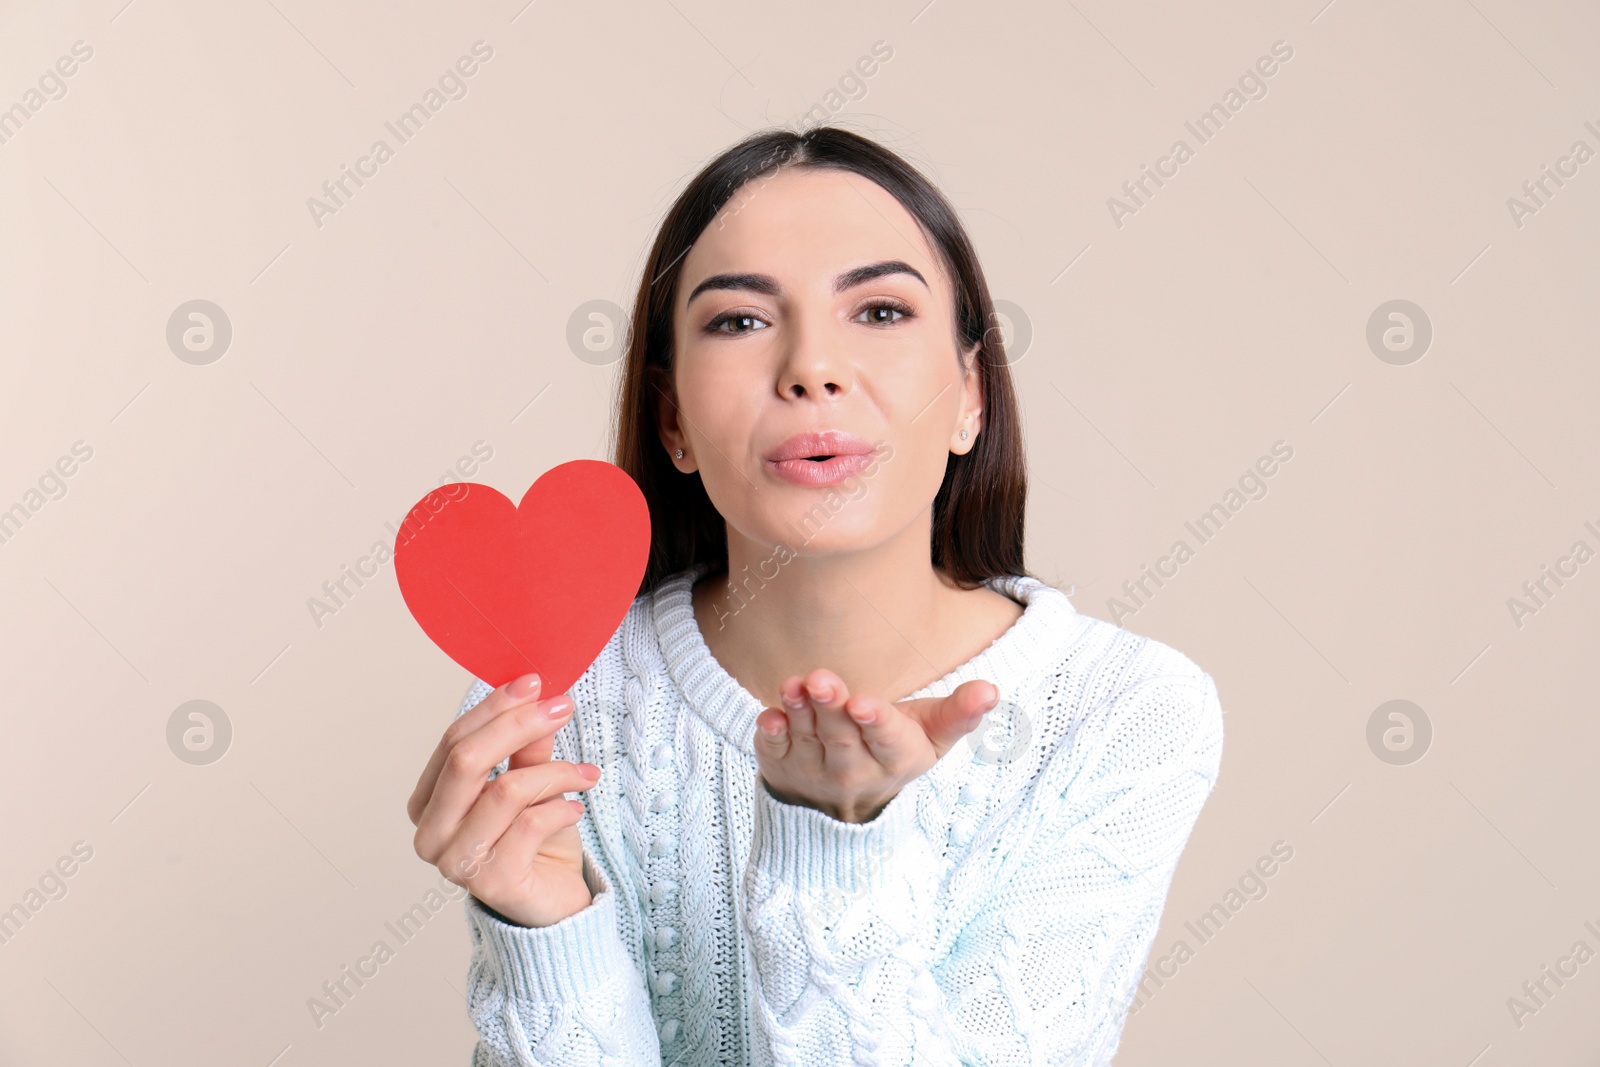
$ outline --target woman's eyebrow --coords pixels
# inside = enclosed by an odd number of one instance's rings
[[[927,288],[927,283],[922,274],[903,261],[891,260],[871,264],[844,272],[835,278],[834,293],[841,293],[855,286],[882,276],[894,274],[907,274],[913,276]]]
[[[710,276],[698,284],[689,295],[685,307],[691,304],[702,292],[718,290],[737,290],[757,292],[768,295],[778,295],[782,288],[772,276],[758,273],[723,273]],[[838,275],[834,281],[834,293],[840,293],[871,280],[893,274],[906,274],[914,277],[928,289],[928,284],[921,273],[903,261],[892,260],[878,262],[849,270]]]

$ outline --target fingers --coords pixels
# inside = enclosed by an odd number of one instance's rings
[[[417,823],[416,845],[420,856],[440,850],[483,792],[489,772],[509,755],[537,742],[546,747],[553,744],[553,734],[569,719],[573,706],[570,696],[563,696],[510,707],[454,742],[449,748]]]
[[[554,797],[522,810],[495,845],[496,859],[510,861],[483,863],[481,872],[469,887],[475,895],[500,896],[495,887],[511,886],[548,846],[548,840],[559,831],[577,824],[583,816],[583,802]]]
[[[553,761],[534,766],[509,770],[484,786],[478,799],[437,856],[425,858],[451,873],[470,865],[473,859],[484,855],[491,846],[499,848],[497,844],[525,810],[555,801],[554,807],[570,807],[562,793],[586,791],[598,781],[600,770],[595,765]]]
[[[582,801],[553,798],[523,810],[500,838],[500,847],[517,856],[536,854],[550,835],[563,827],[574,825],[581,819],[584,809]]]
[[[881,698],[868,695],[858,695],[849,701],[846,710],[858,730],[862,745],[880,763],[886,766],[897,765],[914,737],[908,731],[913,729],[920,733],[921,727],[895,705]]]
[[[803,684],[803,693],[809,700],[811,730],[826,750],[840,750],[857,747],[861,744],[860,729],[844,709],[850,695],[842,680],[833,672],[818,668],[807,675]]]
[[[991,683],[979,679],[964,683],[947,697],[908,701],[904,707],[867,694],[852,697],[838,674],[819,668],[802,677],[790,677],[779,687],[783,710],[767,708],[757,719],[756,744],[761,751],[775,758],[784,758],[793,747],[811,749],[818,761],[849,761],[852,750],[868,755],[887,768],[900,765],[931,742],[938,758],[982,722],[983,714],[998,703],[998,689]],[[773,735],[764,732],[768,724],[778,729]]]
[[[889,702],[867,695],[851,696],[841,678],[833,672],[818,668],[802,678],[790,678],[780,687],[788,722],[788,741],[805,744],[816,742],[820,758],[847,759],[850,752],[862,750],[884,763],[904,748],[909,719]]]
[[[511,904],[517,897],[529,897],[528,878],[548,850],[552,851],[551,837],[576,825],[584,812],[581,802],[554,797],[522,810],[513,820],[509,828],[490,847],[475,842],[474,851],[458,857],[453,850],[449,856],[441,857],[438,866],[447,879],[470,890],[477,898],[508,917],[512,914]],[[566,849],[581,857],[580,844]],[[535,891],[534,896],[547,895]]]
[[[842,681],[832,672],[819,669],[804,677],[791,675],[779,687],[781,709],[769,708],[757,716],[754,742],[758,749],[775,759],[782,759],[797,744],[816,750],[816,756],[822,756],[819,746],[823,739],[818,734],[819,717],[827,717],[827,730],[836,735],[839,731],[838,719],[844,717],[837,709],[848,695]],[[819,688],[833,699],[833,704],[820,708],[808,690],[808,681],[813,689]],[[844,725],[849,726],[848,718],[844,718]]]
[[[754,744],[758,752],[765,753],[773,759],[781,759],[788,755],[790,748],[790,737],[788,721],[784,711],[768,708],[757,717]]]
[[[788,731],[791,741],[804,737],[808,744],[815,740],[815,714],[809,697],[803,679],[791,677],[784,682],[779,690],[787,720]]]
[[[408,803],[408,815],[414,824],[418,822],[443,768],[445,760],[455,743],[507,709],[537,699],[541,694],[542,680],[536,673],[519,677],[493,690],[471,709],[454,720],[444,732],[422,773]]]

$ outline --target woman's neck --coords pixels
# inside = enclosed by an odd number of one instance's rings
[[[893,701],[915,692],[977,654],[1014,622],[1023,609],[1012,600],[989,589],[962,590],[949,584],[931,565],[927,528],[912,526],[904,534],[909,544],[886,543],[865,551],[800,555],[784,546],[774,553],[730,537],[729,571],[706,574],[694,587],[692,598],[696,619],[710,652],[730,675],[767,706],[779,706],[778,687],[785,678],[823,667],[838,673],[852,693],[867,692]]]

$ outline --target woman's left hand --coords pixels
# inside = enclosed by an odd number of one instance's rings
[[[893,703],[867,694],[850,695],[840,677],[820,667],[803,677],[792,676],[779,688],[784,708],[767,708],[757,717],[754,744],[761,776],[774,797],[782,802],[815,808],[841,821],[856,823],[873,820],[905,785],[919,777],[982,721],[983,714],[998,702],[998,689],[988,681],[974,680],[959,685],[950,695]]]

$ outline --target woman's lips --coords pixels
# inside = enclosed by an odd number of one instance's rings
[[[826,487],[840,483],[869,466],[874,460],[874,453],[836,455],[826,460],[796,459],[777,461],[767,461],[767,467],[781,478],[793,484],[808,487]]]

